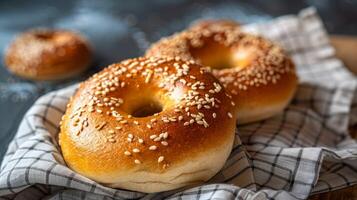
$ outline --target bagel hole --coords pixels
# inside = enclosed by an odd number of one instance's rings
[[[203,61],[203,65],[207,65],[214,69],[224,69],[231,68],[235,67],[231,64],[233,63],[230,63],[230,60],[225,60],[221,59],[223,60],[219,60],[215,62],[209,64],[205,64]]]
[[[248,66],[252,63],[255,58],[256,60],[256,55],[257,53],[255,48],[250,47],[246,47],[244,48],[240,48],[234,52],[234,53],[231,59],[237,69],[242,69]]]
[[[235,54],[230,54],[215,56],[211,56],[211,58],[207,59],[202,59],[201,61],[203,65],[209,66],[213,69],[219,69],[217,70],[232,68],[238,69],[240,70],[248,66],[252,63],[255,58],[254,54],[251,50],[247,49],[249,50],[239,50],[234,53]]]
[[[199,60],[202,65],[209,66],[210,68],[219,70],[233,68],[240,70],[244,68],[249,66],[257,56],[257,49],[253,47],[237,47],[233,49],[228,48],[218,43],[212,42],[208,42],[205,46],[198,48],[194,48],[190,50],[192,55],[195,59]]]
[[[158,102],[157,101],[153,101],[149,100],[150,101],[146,101],[141,104],[140,104],[134,108],[132,113],[130,114],[134,117],[140,118],[145,117],[151,116],[155,114],[156,113],[160,113],[163,109],[162,105]]]
[[[213,43],[209,42],[203,46],[198,48],[194,48],[190,49],[193,58],[199,61],[202,65],[207,66],[208,66],[213,69],[223,69],[230,68],[234,67],[230,55],[229,49],[228,49],[221,45],[217,43]]]
[[[54,35],[52,33],[46,32],[37,32],[36,34],[35,32],[35,37],[41,40],[49,40],[53,39]]]

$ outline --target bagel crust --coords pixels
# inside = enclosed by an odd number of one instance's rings
[[[232,96],[233,102],[237,105],[238,119],[238,123],[242,124],[256,121],[268,118],[280,112],[285,108],[292,98],[295,92],[297,85],[297,77],[294,65],[292,61],[282,48],[266,39],[253,35],[242,32],[238,24],[234,25],[232,22],[218,21],[206,21],[197,23],[185,31],[181,32],[160,40],[151,46],[146,52],[146,56],[169,57],[177,56],[185,60],[193,60],[198,63],[209,67],[226,89]]]
[[[151,193],[164,191],[186,186],[205,182],[217,173],[223,166],[231,151],[235,133],[236,112],[231,104],[231,99],[216,78],[199,65],[192,62],[171,58],[141,58],[127,60],[111,65],[81,84],[78,90],[69,103],[65,114],[62,119],[59,140],[64,158],[68,166],[77,172],[94,180],[112,187]]]
[[[67,78],[78,74],[85,70],[90,65],[92,54],[88,42],[83,37],[76,33],[70,31],[62,30],[36,29],[20,34],[10,45],[5,54],[5,63],[9,71],[16,75],[26,79],[37,80],[54,80]]]

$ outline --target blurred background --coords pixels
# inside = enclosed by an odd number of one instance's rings
[[[296,14],[301,9],[312,6],[316,8],[324,21],[327,30],[330,34],[357,35],[357,0],[309,0],[295,1],[273,0],[268,1],[262,0],[223,1],[203,0],[190,1],[186,0],[156,0],[146,1],[110,0],[102,1],[66,0],[56,1],[40,0],[36,1],[18,0],[1,0],[0,5],[0,47],[1,53],[0,58],[1,62],[0,67],[0,162],[6,150],[8,143],[12,138],[23,115],[38,97],[52,90],[58,89],[82,80],[109,64],[123,59],[142,55],[150,43],[155,41],[162,37],[184,28],[193,21],[200,18],[230,18],[244,23],[263,22],[278,16],[289,14]],[[3,65],[3,53],[7,45],[11,42],[15,35],[26,30],[39,27],[64,28],[79,31],[89,39],[95,51],[95,59],[90,69],[81,76],[63,81],[51,82],[37,82],[27,81],[9,74]]]

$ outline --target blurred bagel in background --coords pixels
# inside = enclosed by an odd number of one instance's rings
[[[179,57],[185,60],[192,60],[210,68],[212,72],[220,81],[226,89],[232,96],[233,102],[237,106],[238,118],[238,123],[243,124],[266,119],[279,113],[286,107],[292,98],[296,90],[298,81],[294,64],[291,59],[280,46],[262,37],[242,32],[240,26],[230,21],[219,20],[217,21],[208,21],[198,22],[186,30],[160,40],[152,45],[146,52],[146,56],[169,57]]]
[[[92,58],[92,52],[89,43],[84,37],[77,33],[66,30],[42,29],[35,29],[23,33],[17,36],[13,42],[9,46],[5,53],[5,64],[8,70],[12,73],[23,78],[33,80],[55,80],[68,78],[76,75],[84,71],[90,65]]]

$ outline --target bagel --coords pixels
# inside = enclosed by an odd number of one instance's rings
[[[294,65],[292,61],[282,48],[266,39],[253,35],[242,32],[239,25],[225,24],[221,22],[211,21],[197,24],[187,30],[162,39],[152,45],[146,52],[146,56],[169,57],[179,57],[185,60],[193,60],[198,63],[209,67],[226,89],[232,96],[233,101],[237,107],[238,117],[238,123],[241,124],[253,122],[265,119],[275,115],[283,110],[288,104],[294,95],[297,85],[297,77]]]
[[[78,74],[85,70],[90,65],[92,54],[88,42],[83,37],[76,33],[64,30],[40,29],[31,30],[21,34],[11,43],[5,54],[5,63],[9,71],[16,75],[26,79],[37,80],[54,80],[67,78]]]
[[[223,166],[231,151],[235,133],[236,112],[231,104],[231,99],[216,78],[199,65],[176,58],[148,58],[140,57],[111,65],[95,75],[80,85],[78,90],[70,101],[61,122],[59,141],[63,156],[68,166],[75,171],[96,181],[111,187],[151,193],[174,189],[188,185],[193,185],[205,182],[217,173]]]

